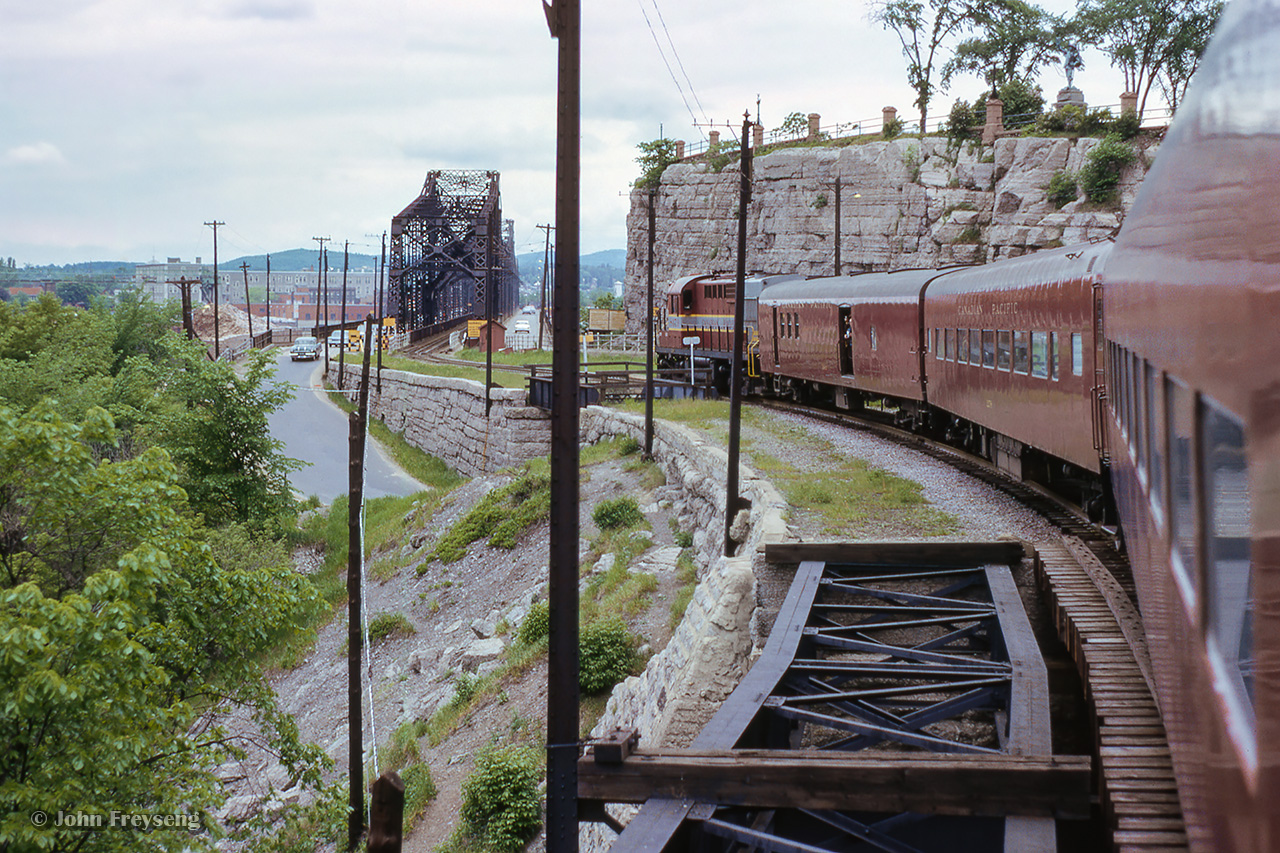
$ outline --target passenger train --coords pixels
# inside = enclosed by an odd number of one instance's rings
[[[1163,719],[1168,733],[1192,851],[1280,851],[1280,669],[1271,658],[1280,655],[1280,162],[1280,5],[1274,0],[1237,0],[1227,5],[1199,72],[1116,239],[1061,248],[975,267],[869,273],[807,280],[797,276],[751,276],[745,294],[752,323],[747,371],[753,389],[846,408],[884,407],[908,427],[940,433],[1022,477],[1080,484],[1096,506],[1111,492],[1134,570]],[[663,304],[659,350],[668,360],[688,359],[687,337],[699,337],[696,354],[728,372],[734,278],[715,274],[682,278],[670,284]]]

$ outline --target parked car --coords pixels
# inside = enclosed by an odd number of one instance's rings
[[[330,332],[327,343],[330,348],[335,347],[340,348],[344,346],[344,333],[342,329],[337,329]]]
[[[319,357],[320,349],[319,343],[315,337],[300,337],[295,341],[290,350],[291,360],[314,360]]]

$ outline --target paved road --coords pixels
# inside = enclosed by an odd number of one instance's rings
[[[291,475],[290,480],[296,492],[303,496],[316,495],[326,505],[348,490],[348,421],[346,413],[327,400],[321,381],[323,358],[315,362],[291,362],[287,349],[279,349],[276,357],[278,368],[277,378],[295,387],[295,398],[269,417],[271,434],[285,443],[284,454],[310,464]],[[424,486],[404,472],[389,459],[374,440],[367,441],[365,488],[366,499],[389,495],[405,496],[422,490]]]

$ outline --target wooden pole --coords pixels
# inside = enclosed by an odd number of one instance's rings
[[[363,502],[363,464],[366,436],[370,358],[368,328],[372,323],[371,314],[366,320],[366,342],[357,408],[349,417],[349,492],[348,523],[349,529],[347,587],[349,608],[348,643],[349,762],[350,796],[348,822],[348,851],[356,851],[364,831],[365,808],[364,802],[363,733],[361,657],[363,649],[361,583],[363,548],[360,526],[360,514]]]

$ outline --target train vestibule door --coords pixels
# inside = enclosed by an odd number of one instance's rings
[[[851,305],[840,305],[838,315],[840,345],[839,349],[840,371],[842,375],[852,375],[854,371],[853,366],[853,332],[851,310]]]

